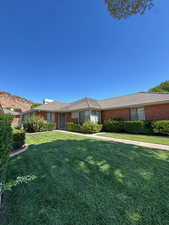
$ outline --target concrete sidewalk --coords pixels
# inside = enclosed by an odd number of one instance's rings
[[[72,132],[61,130],[57,130],[57,131],[69,134],[80,135],[78,136],[83,136],[96,139],[103,140],[103,141],[116,142],[127,144],[135,145],[143,147],[151,148],[156,149],[165,150],[169,151],[169,146],[165,145],[149,143],[145,142],[134,141],[132,140],[120,139],[108,137],[101,136],[97,136],[97,134],[84,134],[80,133]]]

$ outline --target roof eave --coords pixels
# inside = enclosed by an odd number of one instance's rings
[[[116,109],[128,108],[141,107],[149,105],[155,105],[169,103],[169,100],[164,100],[166,101],[160,101],[148,103],[137,104],[133,104],[131,105],[130,103],[130,105],[115,107],[101,107],[101,110],[105,110]]]

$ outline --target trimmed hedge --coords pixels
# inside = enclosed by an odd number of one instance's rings
[[[67,124],[67,130],[70,131],[76,132],[80,132],[81,128],[81,125],[77,123],[69,122]]]
[[[6,172],[6,166],[8,161],[9,155],[12,149],[12,132],[11,123],[12,117],[7,115],[1,114],[0,115],[0,184],[1,184],[5,182]],[[2,191],[0,187],[0,189],[0,196],[1,198],[1,193]]]
[[[138,120],[136,121],[124,121],[124,132],[130,133],[141,134],[152,134],[153,132],[152,127],[152,123],[149,121]]]
[[[101,131],[102,129],[102,125],[100,124],[96,124],[91,121],[87,121],[85,122],[81,125],[77,123],[69,122],[67,124],[67,129],[70,131],[85,133],[96,133]]]
[[[28,132],[35,132],[50,131],[55,129],[56,127],[55,123],[48,122],[42,117],[36,116],[34,117],[33,117],[24,121],[23,126],[25,131]]]
[[[12,148],[12,134],[11,121],[12,117],[8,115],[2,114],[0,114],[0,168],[7,163],[8,156]]]
[[[81,125],[81,130],[79,130],[83,133],[96,133],[101,131],[102,130],[102,126],[103,125],[94,123],[91,121],[86,121],[82,124],[84,125]]]
[[[13,149],[17,149],[21,147],[25,144],[25,134],[24,130],[14,129],[12,133],[13,135]]]
[[[152,134],[153,132],[152,121],[142,121],[144,120],[131,121],[113,120],[115,119],[111,120],[107,120],[103,125],[103,131],[110,132],[123,132],[139,134]]]
[[[169,120],[161,120],[159,121],[154,121],[153,124],[153,129],[154,133],[159,134],[165,135],[169,135]]]
[[[110,132],[123,132],[124,130],[124,121],[112,120],[107,120],[103,125],[103,131]]]

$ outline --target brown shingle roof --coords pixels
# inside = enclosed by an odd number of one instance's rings
[[[132,94],[125,96],[117,97],[109,99],[102,100],[98,101],[101,106],[102,109],[115,108],[130,107],[140,105],[152,104],[165,102],[169,102],[169,93],[155,93],[141,92],[139,93]]]
[[[96,109],[100,110],[117,108],[134,107],[142,105],[155,104],[168,102],[169,104],[169,93],[157,93],[139,92],[141,93],[137,93],[124,96],[111,98],[109,99],[101,100],[97,101],[97,100],[90,98],[84,98],[79,100],[72,103],[68,103],[55,101],[50,103],[41,105],[29,111],[29,112],[34,111],[38,111],[65,112],[75,111],[79,110],[88,109]]]

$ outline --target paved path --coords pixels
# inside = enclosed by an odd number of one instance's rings
[[[61,130],[57,130],[57,131],[66,133],[71,134],[93,138],[105,141],[116,142],[127,144],[135,145],[144,147],[156,149],[165,150],[169,151],[169,146],[167,145],[156,144],[143,142],[135,141],[131,140],[121,139],[114,138],[101,136],[97,136],[97,134],[84,134],[73,132],[65,131]]]
[[[26,151],[28,149],[28,145],[24,145],[26,146],[22,149],[15,152],[11,153],[9,157],[13,157],[21,153]]]

